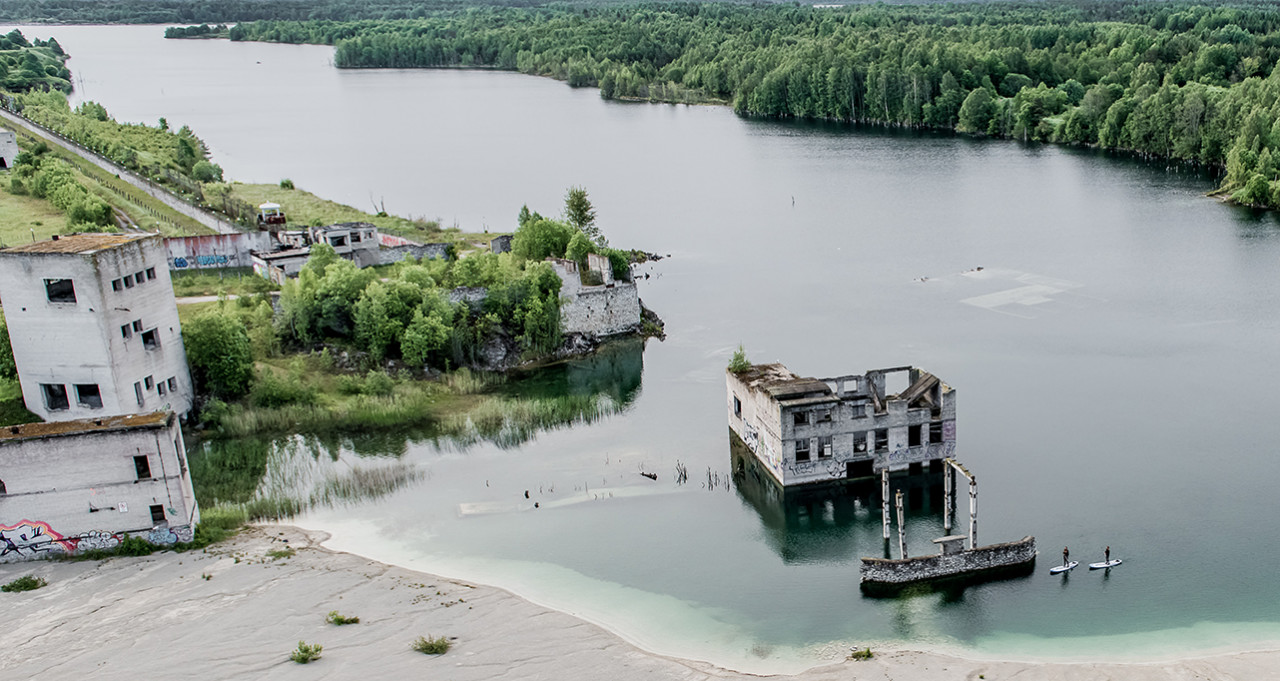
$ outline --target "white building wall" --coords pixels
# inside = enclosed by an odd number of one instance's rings
[[[11,168],[19,151],[16,141],[16,136],[14,132],[8,130],[0,129],[0,169]]]
[[[157,414],[84,420],[82,424],[31,424],[0,430],[0,479],[6,491],[0,495],[0,563],[115,546],[125,534],[137,534],[159,545],[190,540],[199,516],[184,453],[181,432],[174,414]],[[140,477],[135,457],[146,457],[147,477]],[[74,427],[56,434],[39,434],[65,425]],[[159,519],[152,517],[153,506],[163,516]]]
[[[147,236],[87,254],[10,249],[0,253],[0,293],[23,394],[28,408],[45,420],[68,420],[113,414],[150,412],[166,408],[184,416],[190,409],[193,393],[163,244],[159,236]],[[71,279],[76,302],[52,302],[47,298],[46,279]],[[68,408],[50,410],[42,384],[65,385],[68,396]],[[76,384],[97,384],[101,397],[101,407],[81,405],[77,399]],[[124,277],[138,278],[130,287],[123,283]],[[142,400],[135,390],[135,382],[141,388]]]

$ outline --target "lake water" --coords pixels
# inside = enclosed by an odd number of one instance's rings
[[[960,137],[739,119],[725,108],[615,103],[551,80],[480,71],[337,71],[324,47],[163,40],[157,27],[35,27],[28,37],[56,36],[70,54],[79,99],[99,100],[117,119],[191,125],[232,179],[263,183],[290,177],[299,187],[361,207],[440,219],[467,229],[510,231],[520,204],[555,215],[568,185],[587,186],[610,243],[673,256],[642,268],[641,296],[666,319],[669,338],[571,364],[549,378],[571,387],[609,385],[625,409],[594,424],[545,432],[519,447],[459,447],[386,437],[299,444],[331,451],[308,465],[341,468],[388,453],[422,466],[425,479],[384,499],[308,513],[299,523],[334,533],[333,545],[384,560],[497,585],[598,622],[654,650],[763,671],[790,670],[879,641],[961,648],[972,654],[1029,657],[1152,658],[1280,640],[1277,521],[1280,424],[1276,417],[1280,228],[1275,219],[1205,199],[1211,178],[1084,151]],[[829,376],[911,363],[927,368],[958,390],[959,458],[980,477],[980,542],[1037,536],[1042,558],[1029,578],[893,599],[864,599],[858,588],[858,556],[883,554],[876,498],[834,493],[778,502],[765,490],[731,484],[723,369],[738,342],[755,361],[781,360],[801,375]],[[907,531],[912,554],[927,553],[943,530],[932,480],[899,478],[914,500]],[[1100,559],[1104,544],[1126,563],[1110,573],[1046,574],[1065,544],[1083,561]],[[688,484],[673,480],[677,463],[691,472]]]

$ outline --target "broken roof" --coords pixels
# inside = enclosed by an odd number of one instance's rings
[[[146,414],[134,414],[51,422],[41,422],[9,426],[0,428],[0,442],[9,441],[74,435],[91,432],[106,432],[159,427],[166,426],[173,414],[166,411],[158,411]]]
[[[59,254],[84,254],[112,248],[137,240],[154,237],[153,235],[86,233],[85,234],[57,235],[47,240],[5,248],[0,253],[36,253]]]

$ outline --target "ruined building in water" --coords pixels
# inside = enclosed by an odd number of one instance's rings
[[[869,371],[865,374],[821,379],[799,377],[778,363],[753,365],[742,372],[726,371],[730,435],[739,438],[781,486],[870,476],[882,470],[920,470],[925,463],[940,467],[944,458],[955,455],[955,391],[931,373],[912,366]],[[887,393],[891,377],[905,377],[905,388],[894,394]]]
[[[0,250],[0,294],[26,407],[45,420],[56,421],[168,410],[183,416],[191,409],[193,393],[168,267],[166,251],[161,238],[155,235],[77,234]]]
[[[602,255],[588,253],[585,271],[580,271],[577,263],[571,260],[547,258],[562,282],[560,315],[562,331],[567,334],[578,333],[590,336],[601,337],[633,332],[641,325],[641,305],[636,284],[629,274],[624,278],[615,278],[609,259]]]

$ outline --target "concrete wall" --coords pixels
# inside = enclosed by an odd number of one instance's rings
[[[16,141],[16,136],[14,132],[8,130],[0,129],[0,169],[12,168],[14,160],[19,151]]]
[[[3,252],[0,256],[0,294],[26,406],[44,420],[59,421],[113,414],[144,413],[166,408],[184,416],[191,408],[193,392],[164,247],[159,236],[149,236],[91,253]],[[49,302],[44,280],[56,278],[72,280],[76,296],[74,304]],[[65,385],[69,398],[69,408],[50,410],[41,384]],[[101,407],[83,406],[77,402],[76,384],[97,384],[101,395]],[[125,276],[142,275],[143,281],[128,287],[116,284]],[[148,348],[143,339],[144,332],[154,332],[157,343]],[[137,398],[135,383],[142,389],[142,401]]]
[[[781,443],[781,413],[774,401],[761,391],[752,390],[734,373],[726,370],[728,418],[730,428],[763,465],[766,471],[780,484],[784,484],[784,461]]]
[[[428,259],[447,258],[450,244],[444,243],[434,243],[421,245],[409,244],[381,248],[379,252],[379,264],[389,264],[401,261],[409,257],[420,259],[426,258]]]
[[[632,332],[639,328],[641,315],[638,291],[635,282],[613,281],[610,274],[607,285],[593,286],[583,286],[576,262],[559,259],[547,260],[562,281],[560,321],[562,333],[580,333],[599,337]]]
[[[863,583],[903,584],[931,579],[977,574],[1026,564],[1034,560],[1036,554],[1035,539],[1029,536],[1019,541],[986,546],[952,555],[930,555],[902,560],[871,558],[862,558],[861,575]]]
[[[159,414],[152,425],[110,430],[93,430],[28,438],[11,434],[6,427],[0,443],[0,477],[6,492],[0,495],[0,563],[73,553],[83,550],[114,547],[126,534],[139,535],[158,545],[190,540],[199,516],[187,467],[180,428],[173,414]],[[140,481],[135,460],[139,456],[146,456],[151,476]],[[160,506],[165,520],[153,523],[152,506]]]
[[[250,251],[269,251],[275,246],[269,232],[252,232],[235,234],[180,237],[164,238],[169,270],[177,270],[238,267],[248,267],[252,265]]]

